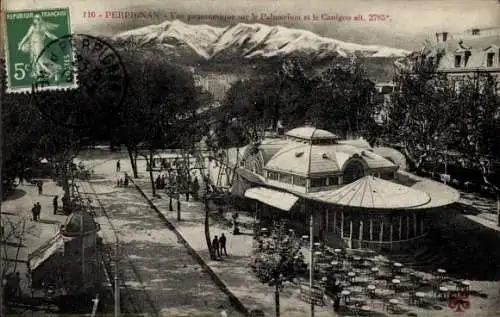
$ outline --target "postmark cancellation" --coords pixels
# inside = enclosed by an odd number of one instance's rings
[[[43,9],[24,11],[7,11],[5,15],[5,32],[4,36],[7,79],[7,93],[14,93],[31,92],[33,85],[43,82],[43,90],[77,89],[77,73],[75,69],[75,57],[73,47],[69,37],[64,37],[71,34],[70,12],[68,8],[55,8],[53,9]],[[50,49],[46,48],[55,41],[58,43],[57,47],[52,45]],[[67,40],[59,40],[62,38]]]

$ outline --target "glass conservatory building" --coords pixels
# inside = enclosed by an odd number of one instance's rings
[[[366,142],[339,139],[335,134],[314,127],[306,126],[287,131],[284,136],[264,139],[260,142],[249,145],[240,150],[242,157],[238,163],[237,175],[239,180],[233,187],[233,191],[255,201],[260,214],[277,213],[306,227],[310,212],[314,213],[315,223],[315,233],[320,239],[341,241],[350,248],[395,249],[406,248],[416,244],[426,236],[431,213],[458,200],[458,192],[448,186],[428,180],[419,179],[408,173],[398,171],[399,167],[390,160],[375,153]]]

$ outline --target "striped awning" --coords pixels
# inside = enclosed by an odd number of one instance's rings
[[[289,211],[294,205],[297,201],[298,197],[292,194],[266,188],[262,187],[255,187],[246,190],[244,196],[248,198],[257,200],[263,203],[285,211]]]

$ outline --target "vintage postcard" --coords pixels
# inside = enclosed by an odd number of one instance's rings
[[[3,0],[2,4],[0,46],[2,71],[0,149],[1,206],[0,219],[0,316],[26,316],[303,317],[358,316],[479,317],[500,316],[500,30],[500,2],[496,0],[338,0],[284,1],[156,0]]]

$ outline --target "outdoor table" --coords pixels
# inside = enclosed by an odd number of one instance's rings
[[[349,301],[351,293],[349,290],[343,290],[341,293],[341,295],[344,299],[344,303],[347,305]]]
[[[337,257],[340,257],[342,252],[342,250],[340,249],[334,249],[334,252]]]
[[[362,262],[363,262],[361,257],[359,256],[353,256],[353,262],[358,265],[362,264]]]
[[[395,299],[390,299],[388,302],[387,306],[386,307],[387,311],[395,311],[399,303],[400,303],[399,300]]]
[[[470,291],[470,282],[466,281],[462,281],[460,284],[459,289],[460,292],[463,292],[467,294],[468,295]]]
[[[396,262],[396,263],[393,264],[393,274],[396,274],[401,273],[401,270],[403,266],[401,263]]]
[[[444,279],[444,275],[446,274],[446,270],[440,268],[440,269],[437,270],[438,280],[441,281]]]
[[[349,278],[350,282],[353,282],[355,278],[356,274],[355,272],[348,272],[348,274],[347,274]]]
[[[320,283],[324,286],[327,282],[328,278],[326,277],[322,277],[321,282]]]
[[[394,288],[395,292],[398,292],[399,286],[401,282],[399,279],[393,279],[392,282],[392,284]]]
[[[415,296],[417,299],[417,303],[418,305],[422,305],[423,304],[423,300],[425,296],[425,293],[421,292],[417,292],[416,291]]]
[[[342,267],[342,263],[338,261],[331,261],[330,263],[333,267],[333,269],[337,270],[341,268]]]
[[[371,307],[367,305],[363,305],[362,307],[361,305],[361,310],[363,311],[363,315],[369,315],[371,310]]]
[[[316,256],[320,256],[324,254],[320,251],[318,251],[314,252],[315,257]]]
[[[302,238],[304,240],[308,240],[309,238],[309,236],[307,235],[303,235]]]
[[[370,275],[375,275],[379,272],[379,268],[377,267],[372,267],[370,270]]]
[[[441,300],[443,300],[447,299],[449,292],[448,288],[443,286],[441,287],[439,287],[439,295]]]
[[[314,244],[315,249],[316,248],[320,248],[321,247],[321,243],[317,242],[315,243]]]
[[[414,284],[419,284],[421,279],[416,273],[411,273],[410,276],[410,281]]]
[[[376,296],[375,295],[376,286],[375,285],[371,285],[371,284],[367,286],[367,290],[369,295],[372,297]]]

